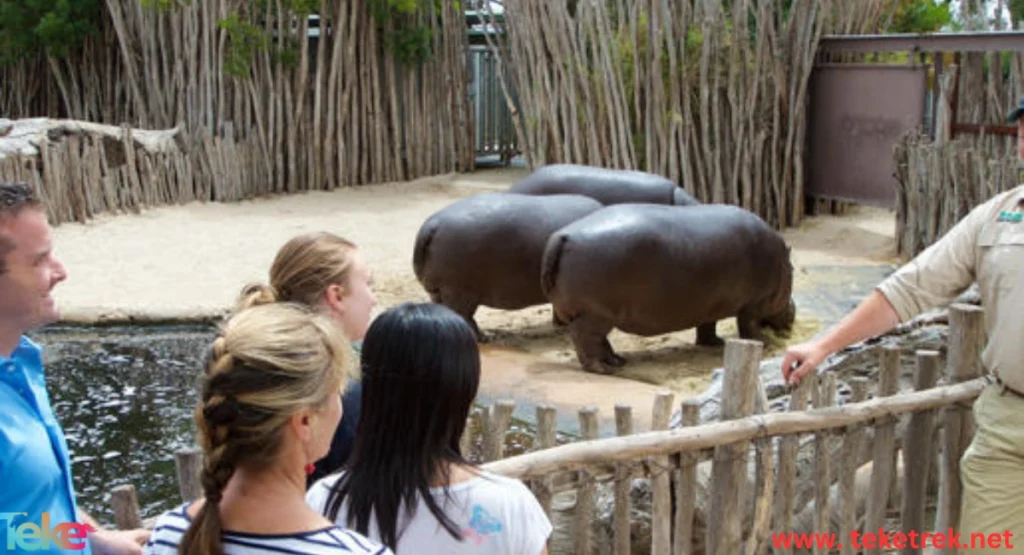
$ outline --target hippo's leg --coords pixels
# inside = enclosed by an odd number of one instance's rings
[[[483,343],[487,343],[490,339],[482,333],[479,328],[474,317],[478,306],[476,302],[456,295],[443,295],[443,302],[433,301],[443,304],[457,313],[469,324],[476,336],[478,342]]]
[[[584,314],[574,319],[569,325],[572,339],[580,363],[584,371],[603,374],[609,374],[613,372],[615,357],[617,357],[607,339],[607,334],[612,330],[613,325],[593,316]]]
[[[555,327],[565,327],[569,322],[563,317],[559,315],[557,311],[553,307],[552,312],[552,322]]]
[[[755,318],[750,315],[741,312],[736,318],[738,330],[740,338],[759,341],[765,343],[767,340],[763,333],[757,318]]]
[[[615,353],[606,335],[603,341],[603,345],[605,350],[605,355],[603,359],[607,364],[613,367],[620,367],[624,366],[626,362],[625,358]]]
[[[697,330],[696,344],[704,346],[720,346],[724,345],[724,340],[717,336],[716,329],[717,320],[696,326]]]

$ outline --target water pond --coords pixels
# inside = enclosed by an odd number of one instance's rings
[[[65,431],[71,453],[75,485],[81,506],[106,524],[113,522],[108,500],[110,490],[117,485],[130,484],[135,485],[143,515],[153,515],[179,501],[174,458],[175,451],[193,445],[195,436],[192,413],[197,397],[196,385],[205,346],[213,336],[214,328],[206,326],[60,327],[54,326],[31,335],[43,347],[49,389],[55,412]]]

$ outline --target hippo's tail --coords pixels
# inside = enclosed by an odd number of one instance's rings
[[[541,269],[541,287],[545,296],[549,297],[556,285],[558,269],[560,260],[565,244],[568,239],[568,235],[556,233],[551,237],[547,243],[542,260]]]
[[[429,220],[423,224],[416,237],[413,256],[413,266],[414,272],[418,280],[422,283],[424,279],[424,270],[427,260],[430,246],[438,230],[438,225],[433,221]]]

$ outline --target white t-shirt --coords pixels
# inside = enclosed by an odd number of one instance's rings
[[[460,554],[487,555],[540,555],[552,530],[552,525],[531,491],[521,481],[482,471],[480,476],[454,485],[449,488],[453,503],[446,504],[443,488],[431,488],[438,505],[459,528],[464,538],[461,542],[450,535],[424,503],[417,506],[411,519],[406,519],[404,508],[400,510],[397,528],[398,541],[396,555]],[[333,474],[314,483],[307,493],[307,503],[321,514],[325,514],[330,488],[340,479],[340,474]],[[376,541],[381,541],[376,522],[371,519],[367,536]],[[337,524],[345,526],[347,503],[343,501],[338,512]]]
[[[293,554],[324,555],[393,555],[391,550],[352,531],[336,526],[327,526],[320,530],[291,534],[260,534],[233,532],[223,532],[222,544],[226,555],[270,555]],[[177,555],[179,544],[192,521],[186,512],[189,502],[161,515],[158,519],[147,543],[143,548],[143,555]]]

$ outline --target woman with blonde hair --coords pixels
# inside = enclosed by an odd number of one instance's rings
[[[301,305],[290,303],[259,304],[259,299],[251,297],[224,324],[210,347],[195,418],[205,461],[201,477],[204,497],[162,514],[143,552],[158,555],[185,554],[215,555],[281,552],[319,554],[348,553],[390,553],[388,549],[354,532],[335,525],[308,507],[303,499],[310,465],[326,453],[342,413],[339,394],[347,383],[354,361],[336,322]]]
[[[239,302],[243,305],[254,302],[294,302],[310,307],[334,320],[341,328],[345,337],[357,349],[367,330],[376,301],[372,288],[372,275],[362,253],[354,243],[330,232],[319,231],[295,235],[279,249],[269,270],[269,282],[249,284],[243,290]],[[350,454],[361,410],[361,387],[357,371],[342,397],[343,415],[327,455],[315,463],[308,483],[337,470],[345,463]]]

